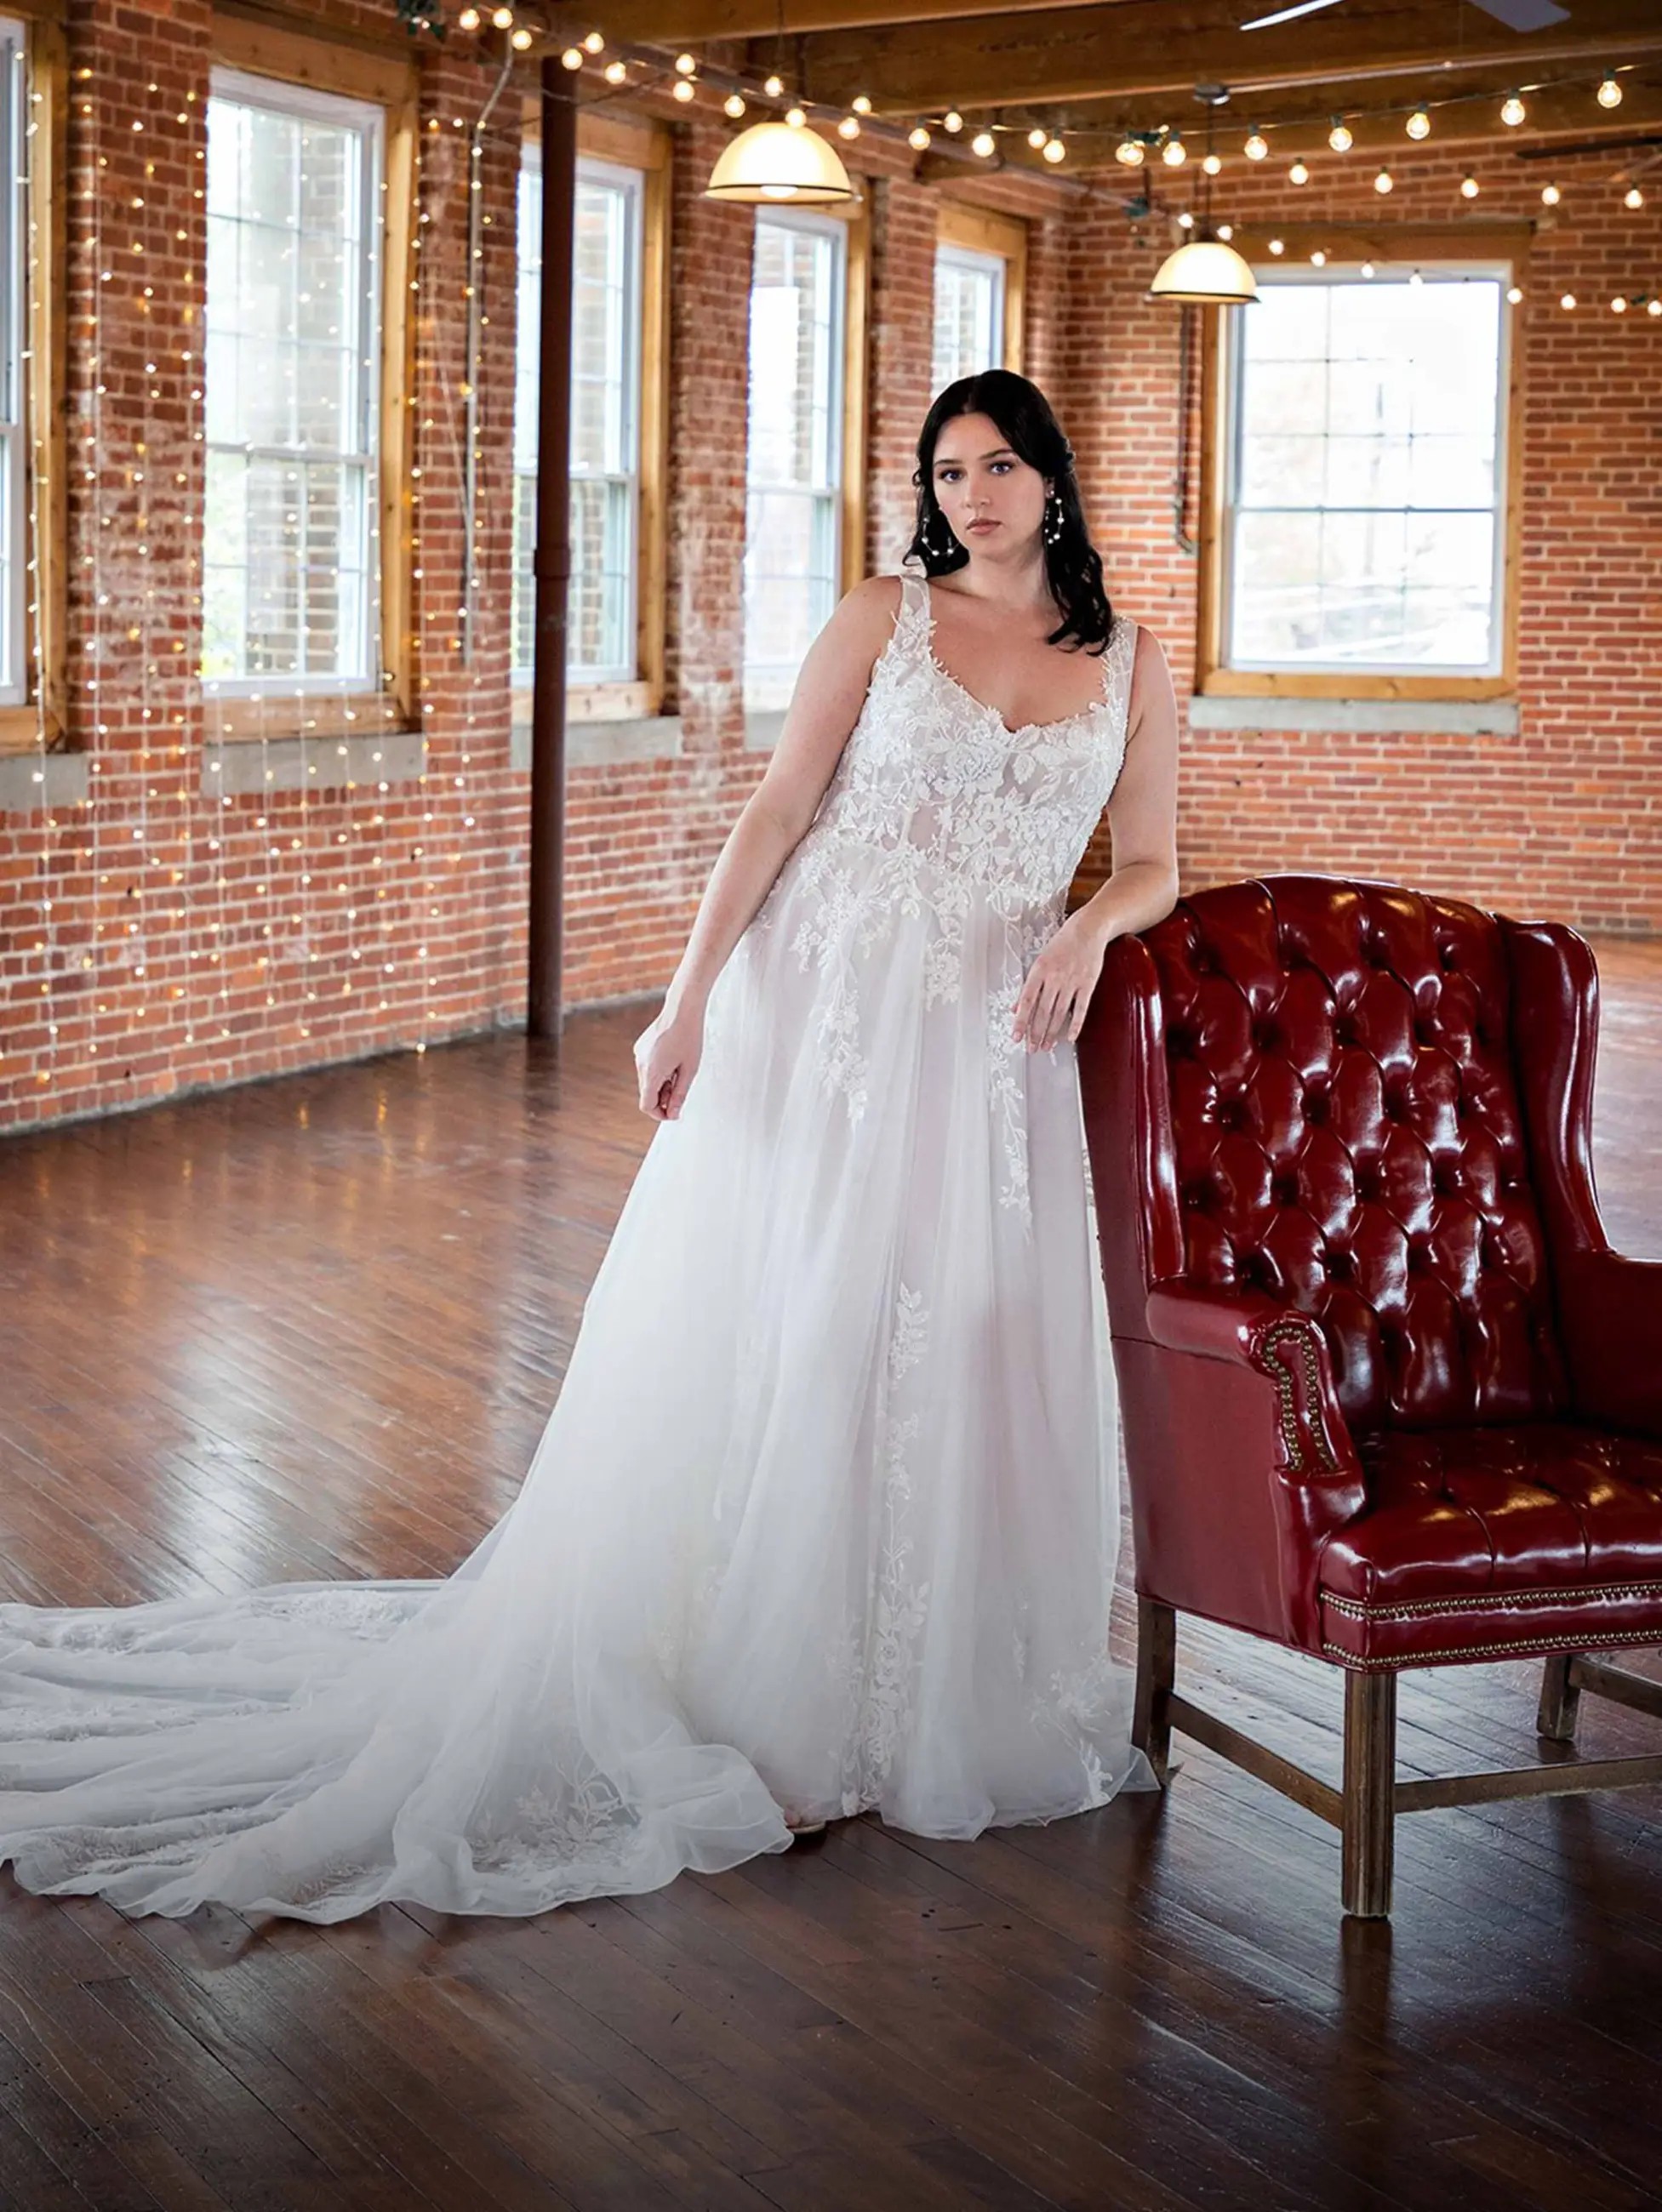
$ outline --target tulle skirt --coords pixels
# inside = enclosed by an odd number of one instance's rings
[[[1153,1778],[1129,1741],[1129,1682],[1106,1654],[1118,1535],[1115,1402],[1071,1045],[1031,1055],[1008,1037],[1031,926],[971,903],[943,964],[937,920],[894,911],[875,939],[788,865],[715,987],[703,1065],[680,1119],[656,1127],[590,1293],[563,1388],[514,1504],[446,1580],[305,1583],[107,1609],[0,1606],[0,1855],[31,1891],[100,1893],[126,1911],[184,1915],[205,1900],[326,1922],[397,1899],[457,1912],[527,1915],[576,1898],[637,1892],[789,1845],[785,1814],[836,1817],[869,1809],[916,1833],[954,1838],[1079,1812]]]

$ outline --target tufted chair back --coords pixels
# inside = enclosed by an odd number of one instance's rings
[[[1553,1308],[1546,1241],[1532,1182],[1515,1052],[1518,1023],[1507,944],[1495,918],[1472,906],[1382,884],[1286,874],[1197,892],[1154,927],[1110,949],[1128,965],[1152,963],[1159,988],[1142,1009],[1148,1155],[1123,1194],[1149,1211],[1136,1237],[1104,1257],[1112,1307],[1119,1271],[1127,1312],[1137,1312],[1151,1281],[1174,1274],[1212,1288],[1260,1290],[1312,1316],[1326,1334],[1340,1405],[1355,1431],[1554,1418],[1568,1394]]]

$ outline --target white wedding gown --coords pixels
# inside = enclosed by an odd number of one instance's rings
[[[30,1891],[100,1893],[125,1911],[183,1915],[207,1899],[322,1923],[397,1899],[455,1912],[527,1915],[573,1899],[636,1892],[789,1844],[783,1811],[836,1817],[872,1808],[899,1827],[940,1838],[1074,1814],[1153,1779],[1129,1740],[1129,1684],[1106,1651],[1118,1532],[1115,1403],[1072,1044],[1032,1054],[1009,1034],[1024,972],[1062,917],[1066,890],[1122,765],[1135,625],[1121,620],[1102,661],[1101,699],[1068,720],[1011,731],[934,660],[927,585],[907,575],[896,625],[824,801],[712,991],[703,1064],[679,1120],[656,1127],[591,1292],[564,1382],[521,1493],[447,1580],[301,1583],[103,1609],[0,1606],[0,1856]]]

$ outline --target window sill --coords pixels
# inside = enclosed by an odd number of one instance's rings
[[[423,742],[419,730],[261,738],[252,736],[204,736],[199,787],[205,795],[247,796],[277,791],[322,790],[414,781],[423,772]]]
[[[20,751],[0,756],[0,814],[25,814],[43,811],[51,807],[82,804],[88,797],[89,756],[84,752],[68,751],[46,754]]]
[[[1455,697],[1444,698],[1322,697],[1295,696],[1196,694],[1187,702],[1190,729],[1325,732],[1517,735],[1520,713],[1516,699]]]
[[[568,721],[565,732],[566,759],[569,769],[606,767],[633,762],[678,757],[683,752],[682,727],[679,715],[653,715],[632,718]],[[528,714],[523,721],[516,716],[511,731],[510,764],[516,772],[529,773],[532,756],[532,734]]]

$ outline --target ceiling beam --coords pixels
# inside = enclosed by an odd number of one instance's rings
[[[1196,83],[1226,84],[1238,100],[1315,85],[1351,86],[1393,77],[1495,67],[1521,83],[1568,66],[1600,67],[1622,58],[1662,52],[1662,29],[1653,0],[1577,0],[1574,33],[1509,34],[1489,21],[1471,43],[1452,45],[1446,7],[1411,0],[1378,15],[1345,6],[1259,33],[1241,31],[1232,0],[1097,0],[1099,3],[967,20],[955,28],[907,23],[861,32],[825,33],[807,40],[807,93],[813,99],[837,103],[865,90],[882,113],[912,114],[1075,102],[1138,102],[1157,98],[1191,102]]]
[[[622,40],[643,44],[673,43],[692,47],[714,40],[740,39],[771,40],[778,33],[778,0],[627,0],[617,20],[607,26]],[[959,22],[969,17],[1050,11],[1060,5],[1102,5],[1102,0],[786,0],[787,37],[906,22]]]

